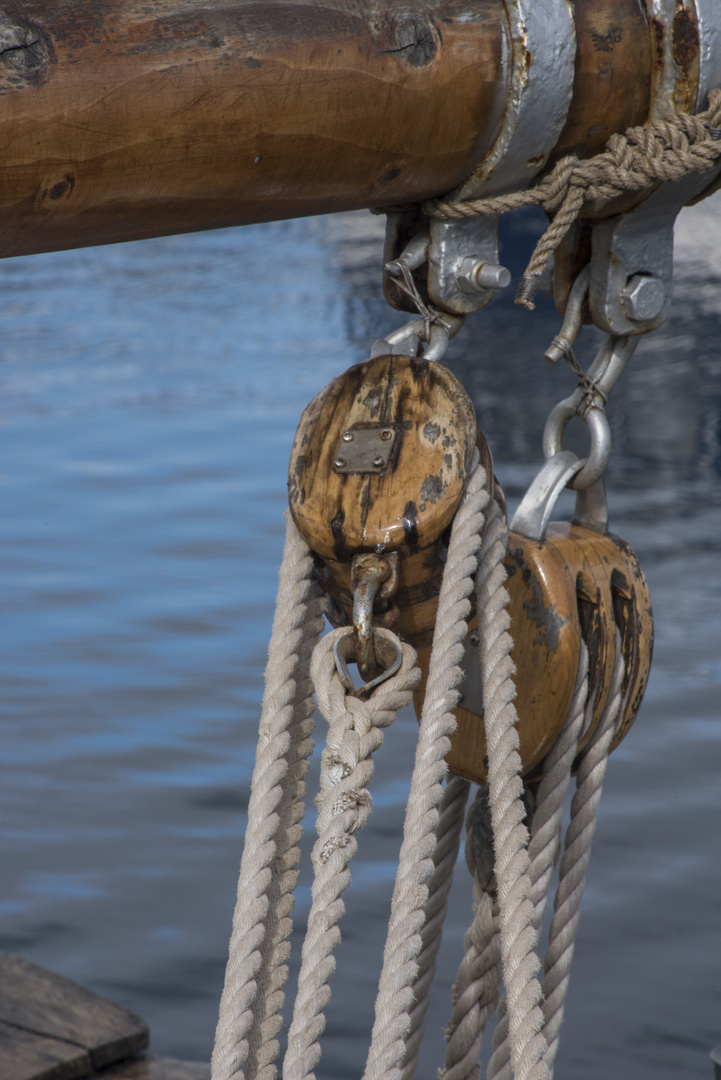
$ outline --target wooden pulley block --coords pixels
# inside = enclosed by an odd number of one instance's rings
[[[444,535],[458,507],[477,447],[492,483],[492,463],[484,438],[477,430],[474,408],[465,390],[452,373],[439,364],[405,356],[384,355],[356,365],[332,381],[307,407],[301,418],[292,449],[288,480],[290,509],[297,527],[315,555],[317,575],[331,600],[330,620],[336,627],[352,622],[354,592],[353,567],[361,555],[375,553],[388,562],[387,580],[380,583],[372,605],[373,624],[391,629],[419,649],[431,644],[445,557]]]
[[[583,564],[579,566],[576,582],[582,633],[589,649],[589,682],[595,697],[593,721],[579,747],[586,745],[596,727],[608,698],[616,659],[616,637],[618,632],[624,669],[621,691],[625,708],[610,748],[614,749],[624,738],[637,716],[647,684],[653,652],[653,615],[648,585],[635,553],[623,539],[611,533],[604,535],[591,529],[565,523],[554,523],[549,526],[546,541],[570,559],[582,554]]]
[[[510,532],[506,563],[517,692],[518,730],[524,775],[532,774],[558,737],[572,701],[583,639],[589,651],[589,697],[593,716],[579,748],[587,744],[609,699],[616,657],[616,633],[618,629],[624,664],[622,689],[624,712],[611,750],[624,738],[640,707],[650,668],[653,640],[653,623],[647,583],[632,549],[619,538],[567,523],[551,523],[542,542]],[[486,746],[482,715],[482,693],[474,623],[470,624],[466,647],[464,697],[457,710],[458,727],[447,760],[452,771],[480,783],[486,779]],[[421,709],[423,685],[417,691],[416,708]],[[429,654],[422,655],[422,666],[426,675]]]

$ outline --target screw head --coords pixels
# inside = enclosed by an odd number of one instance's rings
[[[342,435],[342,441],[349,442],[353,440],[354,436],[352,431],[345,431]]]
[[[480,641],[479,635],[475,632],[470,635],[470,643],[474,646],[478,646]]]
[[[337,468],[342,468],[346,465],[345,459],[341,458],[342,457],[337,457],[334,461],[334,466]]]
[[[377,455],[377,456],[373,458],[372,464],[376,467],[381,467],[384,463],[384,459],[381,455]]]
[[[621,299],[623,308],[626,315],[631,321],[647,321],[655,319],[662,312],[665,300],[665,294],[663,282],[655,276],[644,274],[636,274],[631,277],[621,292]]]
[[[380,438],[385,441],[389,440],[392,436],[392,431],[386,428],[381,430],[380,434]]]

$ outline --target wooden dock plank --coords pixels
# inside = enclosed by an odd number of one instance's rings
[[[86,1050],[70,1043],[29,1032],[0,1021],[0,1080],[77,1080],[89,1076],[92,1070],[90,1057]]]
[[[90,1066],[85,1073],[72,1073],[72,1077],[88,1075],[92,1068],[98,1069],[138,1054],[147,1047],[149,1040],[148,1026],[133,1013],[104,999],[69,980],[40,968],[18,957],[0,953],[0,1021],[24,1032],[57,1040],[75,1049],[87,1051]],[[18,1076],[13,1075],[7,1080],[19,1080]],[[37,1080],[45,1073],[32,1077]],[[66,1073],[57,1076],[64,1080]]]

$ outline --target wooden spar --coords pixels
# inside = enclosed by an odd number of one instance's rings
[[[420,0],[405,5],[370,0],[7,0],[0,15],[0,251],[7,256],[416,200],[446,192],[461,183],[488,153],[501,125],[508,89],[508,29],[502,0]],[[653,65],[652,31],[640,0],[576,0],[577,43],[575,92],[558,150],[596,151],[612,133],[648,117]]]
[[[5,20],[27,29],[39,41],[29,49],[5,51],[0,59],[2,167],[0,197],[3,254],[10,255],[277,219],[421,198],[460,183],[487,149],[503,105],[502,28],[495,0],[437,0],[413,5],[413,15],[398,14],[368,0],[132,0],[22,0],[5,6]]]

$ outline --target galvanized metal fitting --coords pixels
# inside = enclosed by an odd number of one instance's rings
[[[362,678],[367,682],[377,677],[379,667],[375,646],[375,629],[373,625],[373,606],[376,598],[387,599],[396,591],[398,584],[398,554],[382,555],[373,553],[356,555],[353,560],[351,570],[351,587],[354,591],[353,614],[353,638],[356,662]]]
[[[621,291],[621,300],[626,317],[634,321],[646,321],[655,319],[662,311],[665,303],[665,291],[663,281],[651,275],[635,274],[629,280],[626,285]]]
[[[468,295],[476,294],[489,289],[502,289],[508,287],[512,278],[508,269],[499,264],[476,259],[472,256],[468,256],[462,259],[458,272],[457,283],[460,290]]]

